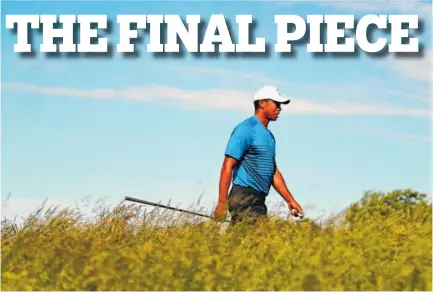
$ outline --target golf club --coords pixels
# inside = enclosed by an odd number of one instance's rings
[[[195,212],[182,209],[168,206],[160,204],[139,199],[127,196],[126,195],[125,200],[149,205],[163,208],[171,210],[178,211],[190,214],[207,218],[212,219],[216,219],[210,216]],[[297,213],[295,209],[291,209],[291,213],[294,217],[298,217],[302,219],[305,215],[302,213]],[[224,222],[230,223],[230,221],[228,220],[224,220]]]
[[[155,203],[139,199],[127,196],[126,195],[125,200],[149,205],[163,208],[173,210],[182,212],[190,214],[208,218],[211,219],[215,219],[213,217],[195,212],[182,209],[168,206]],[[228,220],[224,220],[224,222],[231,222]]]

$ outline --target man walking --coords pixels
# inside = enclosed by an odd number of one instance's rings
[[[290,103],[289,99],[281,95],[275,87],[269,86],[264,86],[256,92],[253,98],[255,114],[243,121],[234,128],[226,148],[224,161],[221,170],[219,186],[219,200],[214,213],[214,218],[219,221],[224,220],[228,210],[231,215],[233,224],[247,219],[254,221],[259,218],[267,217],[267,209],[265,201],[271,186],[283,197],[294,214],[302,214],[303,210],[293,197],[286,185],[284,179],[277,166],[275,158],[275,138],[268,128],[269,122],[277,120],[281,110],[281,105]],[[229,193],[230,183],[234,184]]]

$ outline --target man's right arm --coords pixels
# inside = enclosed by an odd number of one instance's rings
[[[221,204],[226,205],[228,197],[228,194],[232,178],[232,173],[233,169],[237,162],[237,160],[229,156],[225,156],[221,169],[219,187],[219,204]]]
[[[245,125],[241,125],[236,127],[232,133],[226,148],[224,161],[221,168],[219,186],[219,198],[217,206],[214,213],[214,217],[218,220],[223,220],[227,214],[228,196],[230,186],[232,179],[232,172],[234,167],[244,154],[248,147],[251,139],[251,132],[249,128]]]

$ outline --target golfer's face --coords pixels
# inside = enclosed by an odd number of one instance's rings
[[[271,120],[277,120],[279,115],[281,111],[281,103],[272,100],[268,100],[267,103],[267,109],[266,109],[268,117]]]

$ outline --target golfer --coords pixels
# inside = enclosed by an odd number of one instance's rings
[[[219,185],[219,198],[217,206],[214,212],[214,218],[218,221],[224,220],[228,211],[230,212],[232,224],[248,219],[254,222],[258,219],[267,217],[267,209],[265,200],[272,186],[284,198],[293,214],[302,214],[303,210],[296,201],[287,187],[283,177],[277,166],[275,156],[275,139],[268,127],[269,121],[276,121],[281,111],[281,104],[289,104],[290,100],[280,94],[276,87],[264,86],[256,92],[253,98],[255,114],[238,124],[232,132],[226,148],[224,161],[221,169]]]

